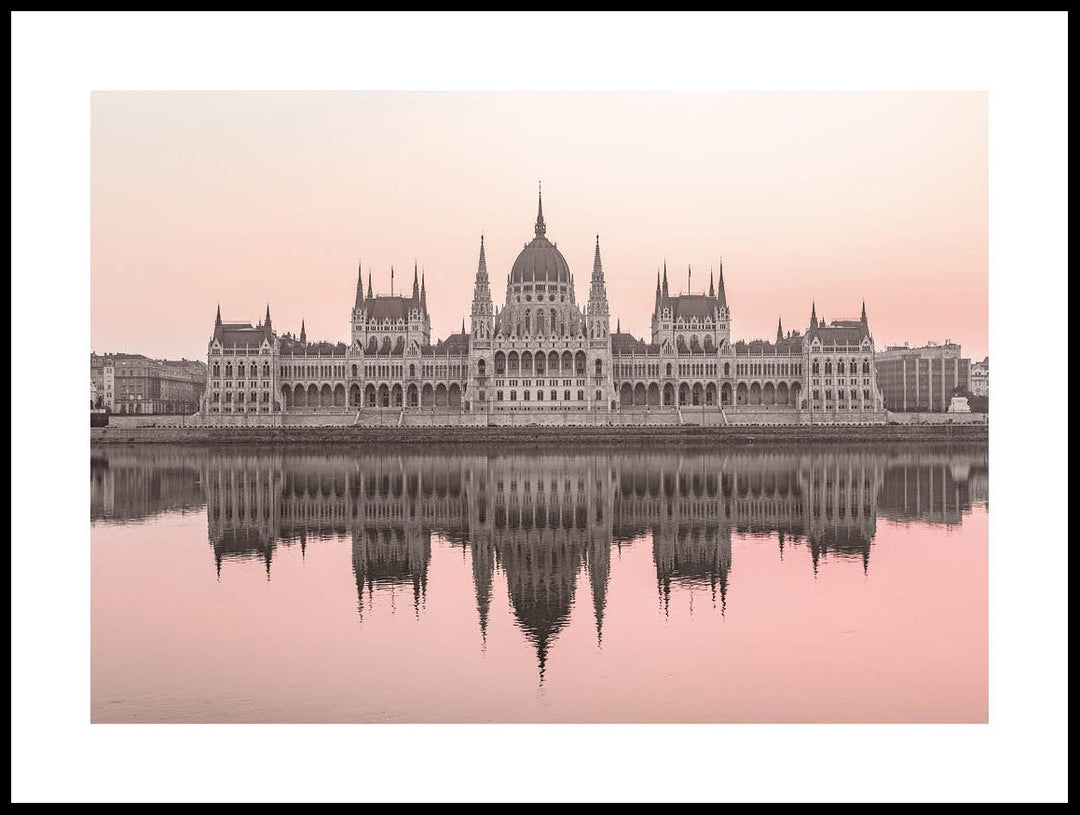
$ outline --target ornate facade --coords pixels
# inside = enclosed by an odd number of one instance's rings
[[[432,344],[425,280],[415,267],[410,295],[376,295],[369,271],[366,291],[360,270],[350,317],[350,343],[309,342],[303,323],[298,337],[273,331],[269,307],[261,323],[224,323],[218,313],[208,348],[207,390],[201,413],[210,424],[468,424],[724,424],[732,423],[883,422],[883,403],[876,384],[874,345],[864,306],[859,320],[819,321],[814,303],[806,331],[785,333],[779,321],[775,341],[731,341],[732,313],[727,300],[722,264],[706,293],[671,294],[665,265],[657,280],[649,342],[612,327],[598,236],[586,305],[577,304],[574,276],[565,258],[548,236],[540,200],[532,240],[525,245],[508,274],[503,306],[494,305],[482,236],[468,327]]]

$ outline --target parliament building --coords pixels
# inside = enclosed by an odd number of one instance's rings
[[[222,322],[219,309],[208,345],[207,384],[199,414],[211,425],[391,425],[395,426],[568,424],[603,425],[882,423],[886,417],[876,381],[874,344],[864,305],[859,319],[819,321],[814,303],[806,330],[784,332],[779,320],[775,340],[731,341],[731,319],[722,266],[705,294],[670,294],[666,267],[657,277],[649,342],[612,327],[598,237],[586,305],[577,303],[573,273],[556,244],[549,240],[540,199],[533,235],[510,268],[503,306],[494,305],[482,237],[468,327],[433,343],[425,282],[415,267],[411,294],[375,295],[369,271],[365,293],[362,271],[358,276],[348,342],[309,341],[303,323],[298,335],[274,331],[269,306],[262,321],[253,323]]]

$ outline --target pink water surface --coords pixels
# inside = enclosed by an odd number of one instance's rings
[[[879,518],[867,571],[860,558],[824,556],[815,571],[808,545],[787,541],[782,554],[776,534],[752,536],[731,532],[731,568],[725,593],[676,583],[664,608],[650,534],[612,547],[608,588],[600,634],[586,570],[579,572],[569,621],[550,643],[542,678],[536,651],[514,617],[504,572],[496,567],[485,635],[481,630],[469,547],[433,537],[425,588],[416,604],[412,587],[383,586],[358,597],[349,539],[339,537],[277,547],[269,573],[262,559],[225,560],[217,575],[204,512],[169,512],[138,524],[93,523],[92,532],[92,721],[99,722],[987,722],[987,511],[984,504],[965,513],[961,525],[899,523]]]

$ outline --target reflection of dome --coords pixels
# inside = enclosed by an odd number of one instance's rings
[[[570,273],[568,263],[558,249],[543,236],[538,236],[525,247],[514,262],[510,276],[510,284],[538,282],[570,283]]]

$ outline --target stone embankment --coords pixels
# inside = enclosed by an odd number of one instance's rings
[[[232,444],[345,444],[416,445],[526,443],[563,444],[658,445],[708,444],[713,445],[944,442],[987,442],[989,432],[987,424],[958,424],[896,425],[864,426],[822,425],[818,426],[612,427],[450,427],[404,428],[372,427],[126,428],[117,427],[91,428],[91,444],[141,444],[146,443],[219,445]]]

